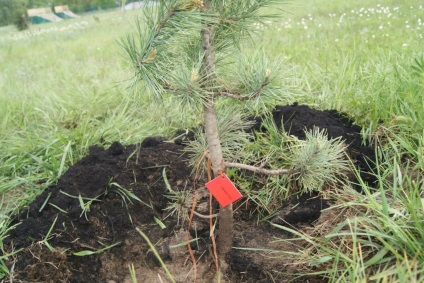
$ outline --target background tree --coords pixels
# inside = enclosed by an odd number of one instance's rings
[[[117,8],[122,1],[108,0],[39,0],[0,0],[0,26],[4,26],[6,25],[13,24],[17,25],[19,29],[24,29],[27,23],[22,16],[23,14],[26,19],[26,10],[28,9],[44,7],[53,7],[59,5],[68,5],[70,9],[74,11],[79,13],[96,10],[105,9]],[[125,1],[128,3],[131,1]]]
[[[26,14],[26,4],[27,4],[26,0],[16,0],[12,1],[8,0],[0,0],[0,26],[17,23],[16,22],[17,18],[21,17],[24,14]]]
[[[25,12],[18,14],[15,16],[15,21],[14,23],[18,30],[22,31],[23,30],[29,29],[29,20]]]

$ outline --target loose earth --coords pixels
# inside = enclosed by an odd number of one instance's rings
[[[56,184],[51,186],[35,199],[25,211],[16,216],[12,224],[19,224],[10,233],[4,244],[6,252],[21,250],[8,261],[15,282],[132,282],[129,267],[133,267],[138,282],[169,282],[166,274],[149,246],[136,229],[143,231],[154,245],[176,282],[194,281],[193,265],[185,243],[187,235],[192,239],[191,247],[197,260],[197,282],[212,282],[215,272],[208,220],[196,217],[187,233],[187,223],[179,220],[177,211],[171,216],[170,199],[166,197],[168,186],[177,191],[197,190],[199,196],[198,209],[207,215],[209,198],[207,190],[202,188],[206,179],[193,180],[192,169],[186,162],[187,157],[183,150],[185,145],[157,138],[147,138],[140,146],[114,143],[107,149],[97,146],[91,147],[88,155],[68,169]],[[285,273],[294,273],[310,268],[292,264],[293,259],[284,254],[278,255],[253,250],[260,249],[287,251],[295,251],[295,247],[277,239],[289,239],[292,235],[274,227],[268,222],[257,222],[257,216],[244,197],[236,203],[234,248],[226,258],[230,268],[224,279],[228,282],[286,282],[295,277]],[[334,111],[318,111],[302,105],[295,105],[279,106],[274,109],[273,116],[277,126],[302,139],[305,129],[311,129],[315,126],[327,130],[329,137],[342,137],[348,146],[348,152],[362,173],[362,178],[370,183],[374,181],[367,162],[374,159],[372,147],[362,145],[359,126],[353,124],[346,116]],[[320,212],[332,204],[331,200],[316,194],[291,196],[282,206],[284,223],[300,229],[317,225],[332,216]],[[324,278],[297,278],[292,282],[325,282]],[[259,118],[252,130],[260,130],[261,119]]]

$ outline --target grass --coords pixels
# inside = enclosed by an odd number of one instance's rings
[[[143,238],[148,244],[151,250],[160,263],[166,274],[172,283],[174,283],[176,282],[163,260],[160,256],[158,252],[145,233],[138,228],[136,228],[137,231]]]
[[[379,177],[377,190],[362,183],[363,194],[347,188],[341,193],[332,196],[337,199],[339,204],[326,210],[334,217],[328,221],[317,224],[312,230],[307,233],[276,225],[277,227],[290,232],[298,236],[296,244],[300,242],[307,242],[308,246],[304,248],[294,257],[298,259],[306,260],[314,269],[305,270],[305,273],[325,276],[331,282],[420,282],[424,279],[423,258],[424,223],[421,216],[424,210],[424,205],[422,195],[422,187],[407,176],[400,174],[395,177],[391,187],[386,187],[387,180],[385,172],[378,172]],[[408,191],[404,191],[403,181],[408,183]],[[386,170],[396,170],[396,168],[386,168]],[[342,214],[345,219],[340,220]],[[394,171],[390,174],[399,174]],[[345,211],[341,214],[341,210]]]
[[[424,164],[424,64],[422,43],[424,35],[424,5],[418,0],[410,0],[407,4],[392,0],[382,1],[333,1],[324,5],[319,0],[306,0],[287,4],[280,7],[286,11],[279,20],[256,25],[259,34],[256,39],[270,56],[282,56],[284,62],[287,90],[297,95],[298,101],[322,109],[334,108],[347,113],[363,128],[364,139],[372,141],[383,161],[378,168],[379,186],[375,192],[365,184],[361,184],[366,194],[355,194],[347,189],[337,194],[341,207],[355,212],[330,234],[307,239],[316,244],[316,254],[305,255],[330,281],[347,282],[374,280],[378,282],[418,282],[424,278],[423,233],[423,199],[422,180]],[[129,65],[117,40],[132,30],[135,14],[131,12],[122,13],[113,11],[96,14],[98,21],[91,15],[68,21],[32,26],[30,31],[18,32],[11,26],[0,28],[0,192],[2,196],[0,218],[0,235],[5,236],[11,214],[15,213],[50,184],[54,183],[67,168],[86,154],[90,146],[96,144],[110,145],[114,140],[127,144],[138,142],[147,136],[168,134],[179,128],[191,127],[199,120],[188,110],[175,107],[176,102],[170,99],[159,106],[143,98],[141,89],[128,88],[132,74]],[[7,272],[0,268],[0,275]],[[298,234],[304,238],[309,235]]]
[[[0,156],[1,193],[11,191],[19,185],[35,191],[27,196],[28,200],[58,178],[67,167],[87,153],[89,146],[100,143],[107,145],[116,140],[126,143],[134,143],[150,135],[167,133],[179,127],[184,119],[182,114],[173,109],[171,101],[155,111],[143,99],[139,99],[140,93],[127,88],[131,77],[120,48],[116,40],[131,29],[132,21],[135,15],[127,12],[124,17],[120,12],[97,14],[99,23],[91,16],[86,16],[79,19],[37,26],[26,32],[17,32],[8,27],[0,29],[0,102],[0,118],[2,129],[0,136],[0,145],[3,150]],[[173,123],[170,116],[174,116]]]

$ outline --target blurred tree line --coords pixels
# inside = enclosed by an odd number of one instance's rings
[[[19,21],[26,17],[26,10],[28,9],[46,7],[51,7],[63,5],[68,5],[71,10],[76,13],[80,13],[98,10],[103,9],[108,9],[118,7],[122,4],[122,0],[0,0],[0,26],[3,26],[11,24],[15,24]],[[125,3],[135,2],[135,0],[126,0]]]

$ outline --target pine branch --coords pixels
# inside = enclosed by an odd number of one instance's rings
[[[264,80],[260,86],[252,93],[253,94],[248,97],[253,98],[254,98],[259,96],[264,89],[269,83],[269,75],[267,74]]]
[[[157,35],[158,35],[160,30],[163,28],[170,18],[174,15],[175,11],[175,9],[174,8],[170,8],[170,9],[163,19],[158,24],[156,28]]]
[[[229,92],[225,91],[218,92],[220,93],[218,94],[223,95],[240,101],[244,101],[249,99],[249,97],[247,96],[243,96]]]
[[[240,163],[226,162],[225,161],[225,166],[228,167],[243,169],[257,173],[263,174],[266,175],[279,175],[288,174],[286,175],[294,174],[299,172],[299,170],[295,169],[267,169],[250,165]]]
[[[269,76],[267,75],[261,85],[254,91],[250,95],[246,95],[246,96],[233,93],[229,91],[223,91],[217,92],[221,95],[222,95],[241,101],[245,101],[253,98],[257,98],[262,92],[269,84]]]
[[[175,13],[175,8],[171,7],[162,19],[156,25],[153,36],[151,37],[149,42],[146,46],[145,50],[141,58],[136,66],[141,68],[141,65],[150,63],[155,59],[157,50],[153,49],[153,47],[154,43],[161,33],[161,31],[165,26],[166,24],[171,18]]]

